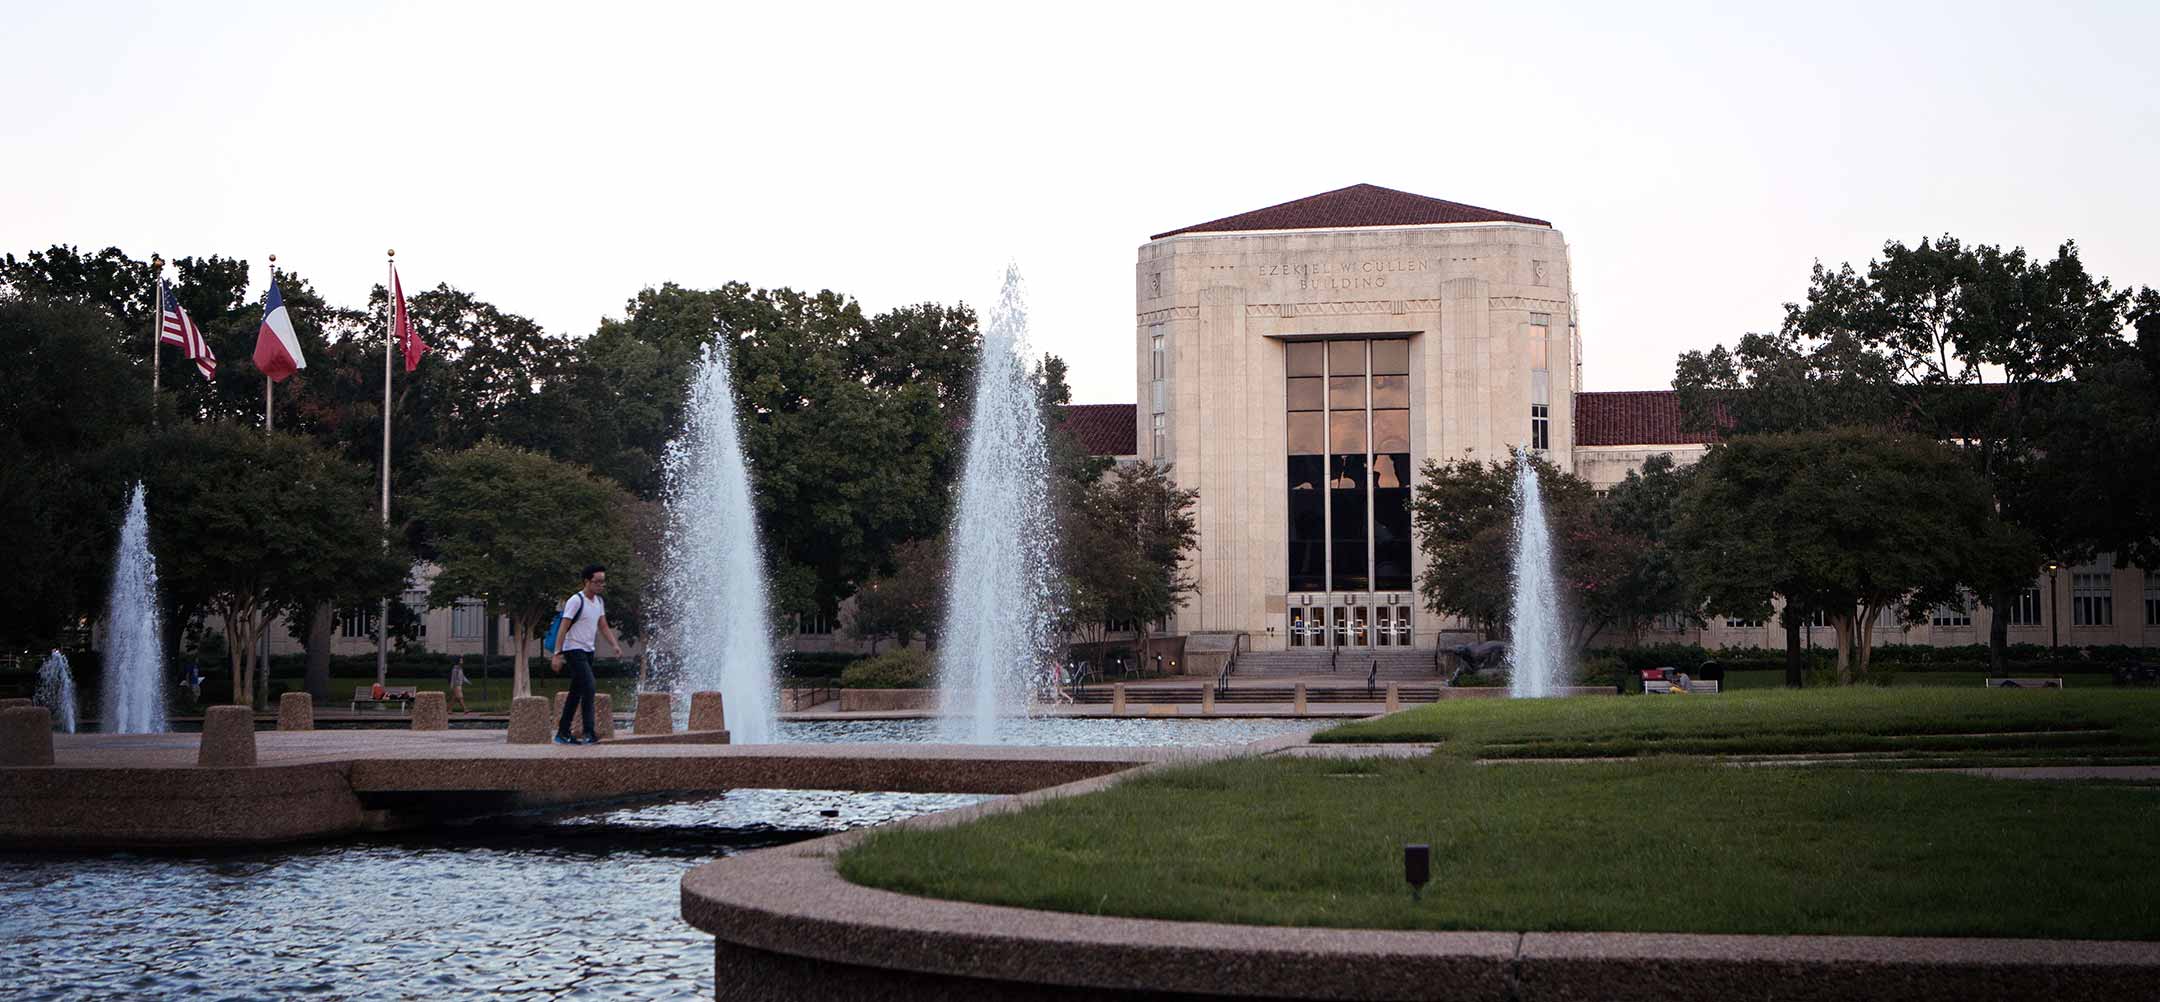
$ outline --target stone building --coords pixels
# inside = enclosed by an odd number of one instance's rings
[[[1524,446],[1603,491],[1660,452],[1690,463],[1708,448],[1707,437],[1683,430],[1671,391],[1581,392],[1581,332],[1566,238],[1545,220],[1361,184],[1269,207],[1158,233],[1138,248],[1135,272],[1135,395],[1130,446],[1137,459],[1172,464],[1177,481],[1199,491],[1196,593],[1169,626],[1176,634],[1244,633],[1257,650],[1431,648],[1459,626],[1423,609],[1413,588],[1425,562],[1410,536],[1412,473],[1428,458],[1500,459]],[[2012,611],[2011,642],[2160,644],[2160,578],[2138,570],[2114,571],[2104,560],[2041,579]],[[1988,635],[1988,610],[1938,610],[1929,623],[1877,630],[1878,643],[1983,643]],[[1704,628],[1675,623],[1640,640],[1781,648],[1779,624],[1716,621]],[[1827,645],[1827,627],[1809,637]]]

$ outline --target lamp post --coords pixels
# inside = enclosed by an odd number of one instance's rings
[[[2048,614],[2051,630],[2051,654],[2059,647],[2059,620],[2056,583],[2059,564],[2051,560],[2046,566],[2050,583],[2048,605]]]

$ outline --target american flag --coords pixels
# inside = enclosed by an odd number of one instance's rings
[[[186,356],[195,362],[200,373],[206,379],[213,378],[217,364],[215,356],[203,338],[200,331],[185,311],[177,302],[168,283],[160,281],[161,317],[160,342],[181,347]]]

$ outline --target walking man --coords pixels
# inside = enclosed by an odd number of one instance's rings
[[[463,670],[463,656],[459,655],[454,661],[449,680],[450,693],[451,699],[455,701],[459,712],[469,712],[464,700],[463,687],[467,684],[468,679]]]
[[[581,743],[569,734],[573,714],[581,711],[585,737],[582,743],[595,743],[598,739],[595,717],[595,683],[592,666],[596,635],[605,637],[616,657],[622,657],[620,644],[605,620],[605,604],[600,594],[605,586],[606,568],[598,564],[590,564],[582,571],[583,587],[564,603],[557,649],[551,660],[551,670],[560,673],[567,658],[572,670],[571,685],[554,740],[558,744]]]

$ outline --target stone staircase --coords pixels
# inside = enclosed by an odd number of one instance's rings
[[[1325,650],[1305,650],[1250,652],[1239,655],[1231,681],[1232,687],[1292,678],[1326,677],[1361,686],[1377,666],[1377,683],[1412,682],[1437,685],[1440,677],[1434,666],[1433,650],[1411,648],[1385,648],[1367,649],[1345,648],[1336,656]]]

